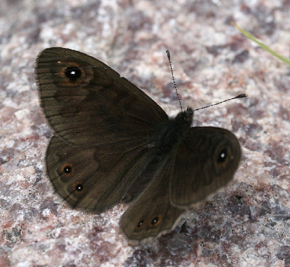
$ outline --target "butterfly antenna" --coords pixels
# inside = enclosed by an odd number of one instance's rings
[[[213,106],[218,105],[225,102],[235,99],[240,98],[244,98],[248,96],[247,94],[241,94],[237,96],[223,101],[208,105],[200,108],[194,109],[194,111],[195,111],[207,108]]]
[[[170,54],[169,50],[166,50],[166,52],[169,63],[171,71],[172,77],[173,82],[176,93],[179,103],[181,111],[183,111],[183,110],[180,97],[178,92],[175,80],[173,73],[172,62],[171,64]]]

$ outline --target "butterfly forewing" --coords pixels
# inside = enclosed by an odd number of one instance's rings
[[[220,189],[233,179],[234,174],[238,167],[241,157],[241,151],[239,143],[236,137],[229,131],[221,128],[209,127],[191,127],[188,131],[178,146],[174,166],[173,175],[171,176],[170,191],[170,198],[173,205],[184,208],[189,207],[204,199]]]
[[[57,134],[61,136],[67,141],[75,144],[90,145],[96,145],[143,137],[147,135],[152,135],[156,125],[163,121],[168,119],[167,115],[157,104],[138,88],[124,78],[121,78],[119,74],[103,63],[96,59],[82,53],[68,49],[58,48],[50,48],[41,52],[36,62],[36,77],[39,89],[41,102],[46,116],[50,124]]]

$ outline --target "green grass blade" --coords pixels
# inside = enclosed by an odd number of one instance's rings
[[[266,51],[268,52],[274,56],[290,66],[290,60],[289,60],[281,55],[277,53],[271,49],[263,43],[261,42],[257,39],[251,34],[245,30],[239,27],[237,24],[233,23],[231,24],[236,27],[240,32],[248,38],[255,42],[256,43],[262,48]]]

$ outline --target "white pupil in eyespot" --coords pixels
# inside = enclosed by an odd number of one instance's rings
[[[221,159],[222,158],[225,158],[225,153],[224,152],[220,154]]]
[[[69,74],[74,75],[76,74],[75,71],[70,71],[72,72]]]

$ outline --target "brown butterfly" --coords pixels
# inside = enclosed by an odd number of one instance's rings
[[[141,241],[150,237],[156,237],[174,227],[183,212],[227,184],[233,177],[241,159],[241,150],[237,138],[228,130],[212,127],[191,127],[194,111],[191,107],[179,113],[175,118],[169,118],[160,106],[138,88],[102,62],[81,52],[63,48],[48,48],[41,52],[37,58],[35,70],[41,102],[45,115],[55,134],[51,139],[46,154],[46,166],[48,175],[56,191],[73,207],[78,207],[101,213],[122,201],[133,202],[121,218],[120,227],[129,240]]]

